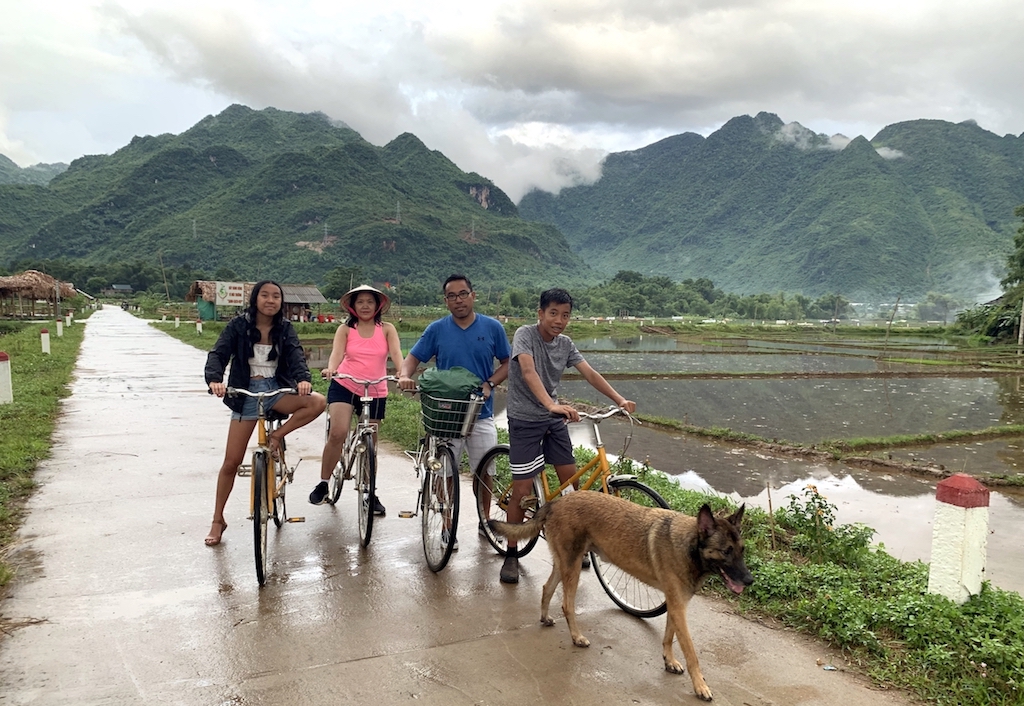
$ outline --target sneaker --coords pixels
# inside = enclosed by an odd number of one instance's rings
[[[373,506],[373,514],[379,516],[386,516],[386,510],[384,506],[380,503],[379,499],[375,495]]]
[[[513,584],[517,584],[519,580],[519,570],[518,557],[511,555],[506,555],[499,577],[502,583]]]
[[[445,529],[442,532],[442,543],[446,544],[451,543],[452,551],[458,551],[459,545],[457,538],[451,538],[449,530]]]
[[[328,500],[328,481],[320,481],[309,496],[309,501],[311,504],[318,505],[326,503]]]
[[[591,561],[589,553],[584,554],[581,565],[582,569],[586,570],[591,568]]]

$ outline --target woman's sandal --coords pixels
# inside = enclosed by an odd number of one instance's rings
[[[227,522],[213,521],[209,535],[205,538],[204,543],[208,546],[215,546],[221,543],[222,536],[227,527]],[[215,528],[219,526],[221,530],[215,534]]]
[[[276,461],[280,461],[281,438],[271,434],[267,436],[270,454]]]

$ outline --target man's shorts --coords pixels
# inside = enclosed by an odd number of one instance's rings
[[[253,421],[258,419],[258,399],[245,396],[242,412],[232,412],[231,418],[235,421]],[[272,391],[279,388],[279,384],[275,378],[251,379],[247,390],[254,393]],[[271,397],[264,398],[264,410],[267,414],[283,395],[276,395]]]
[[[327,401],[328,405],[335,403],[344,403],[353,406],[355,415],[361,415],[363,403],[360,396],[343,387],[338,381],[332,380],[328,392]],[[374,398],[370,404],[370,419],[379,420],[383,420],[385,415],[386,397]]]
[[[528,480],[539,474],[547,463],[555,466],[571,464],[576,464],[566,423],[564,417],[553,417],[549,420],[539,421],[508,419],[510,442],[510,463],[513,480]]]

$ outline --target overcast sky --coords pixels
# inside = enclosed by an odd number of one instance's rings
[[[605,153],[641,147],[668,135],[691,131],[707,135],[733,116],[768,111],[820,133],[871,137],[886,124],[920,118],[971,120],[998,134],[1023,133],[1024,3],[1020,0],[497,0],[486,3],[443,0],[201,0],[72,0],[0,0],[0,151],[21,165],[72,160],[84,154],[111,153],[137,135],[179,132],[233,103],[303,112],[321,111],[350,126],[378,146],[408,131],[464,168],[492,179],[516,201],[533,186],[552,190],[597,176]]]

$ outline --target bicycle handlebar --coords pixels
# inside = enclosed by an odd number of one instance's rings
[[[337,380],[347,379],[362,385],[374,385],[386,381],[398,383],[399,378],[392,375],[386,375],[375,380],[366,380],[360,379],[348,374],[340,373],[336,373],[330,376],[330,379]]]
[[[280,388],[273,390],[254,393],[244,388],[239,388],[227,387],[225,391],[225,396],[233,396],[242,395],[254,398],[260,399],[281,394],[299,394],[295,388]]]
[[[584,419],[589,419],[597,421],[601,421],[610,417],[620,414],[627,417],[632,421],[637,421],[630,413],[623,408],[612,404],[605,412],[597,413],[578,412],[581,421]]]

